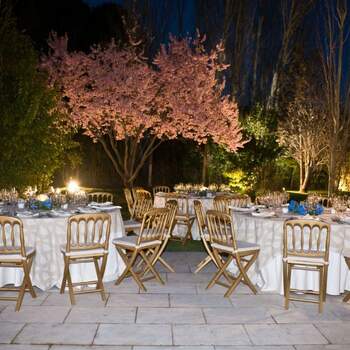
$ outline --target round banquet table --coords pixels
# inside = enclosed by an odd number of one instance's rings
[[[65,217],[44,218],[32,217],[21,218],[24,229],[25,245],[35,248],[36,252],[30,274],[33,285],[43,290],[47,290],[53,287],[61,287],[64,265],[63,256],[60,250],[60,246],[66,244],[68,216]],[[116,279],[124,269],[124,264],[112,243],[113,238],[124,236],[124,228],[121,214],[119,206],[114,209],[106,211],[111,215],[111,229],[108,259],[104,276],[104,281],[111,281]],[[83,281],[97,279],[93,262],[84,264],[75,264],[70,267],[73,282]],[[6,268],[2,267],[0,270],[0,286],[7,284],[14,284],[17,286],[21,284],[23,277],[21,269],[13,268]]]
[[[201,202],[205,211],[210,210],[208,209],[213,209],[213,197],[189,196],[188,200],[189,206],[189,214],[195,216],[193,201],[196,200],[202,201]],[[164,207],[167,200],[172,198],[163,193],[156,193],[154,200],[154,207]],[[191,232],[192,232],[192,240],[201,240],[200,236],[199,231],[197,220],[195,220],[193,224]],[[175,236],[185,236],[187,228],[183,225],[175,225],[173,232]],[[182,199],[176,199],[179,200],[184,200]]]
[[[283,295],[283,272],[282,261],[283,239],[283,223],[289,215],[273,218],[269,218],[255,217],[248,213],[245,213],[232,211],[232,215],[237,237],[240,240],[256,243],[260,246],[260,252],[256,262],[249,271],[249,277],[264,291],[277,291]],[[343,255],[343,251],[350,248],[350,225],[333,223],[330,222],[331,226],[330,239],[330,257],[328,275],[327,294],[336,295],[343,293],[345,289],[350,290],[350,274]],[[292,272],[291,288],[319,291],[319,275],[317,272],[297,270]]]

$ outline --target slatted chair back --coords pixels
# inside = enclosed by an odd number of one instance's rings
[[[165,236],[167,228],[167,224],[169,219],[170,209],[166,208],[153,208],[144,215],[139,236],[138,237],[137,244],[139,245],[145,242],[158,240],[161,241]]]
[[[178,204],[176,200],[168,200],[165,207],[168,209],[169,209],[169,213],[168,220],[166,226],[167,227],[169,231],[168,233],[171,234],[172,231],[175,224],[175,217],[178,210]]]
[[[206,219],[204,209],[201,201],[197,200],[194,200],[193,205],[194,203],[194,208],[195,214],[198,224],[199,230],[203,232],[203,231],[206,227]]]
[[[232,196],[223,195],[219,195],[214,197],[213,204],[214,210],[224,213],[230,214],[229,213],[229,206],[233,205],[232,204],[233,199]]]
[[[23,225],[22,221],[17,218],[5,216],[0,216],[0,254],[19,254],[23,257],[27,256],[26,255],[24,240]]]
[[[135,195],[134,199],[136,200],[140,198],[152,198],[152,196],[150,192],[142,188],[140,188],[135,190]]]
[[[124,195],[127,203],[128,209],[128,210],[131,217],[133,212],[134,201],[132,193],[130,189],[126,188],[124,188]]]
[[[174,193],[167,193],[166,197],[168,201],[169,199],[177,201],[178,206],[178,210],[177,215],[188,216],[190,216],[190,208],[188,195],[184,194],[181,194],[173,192]]]
[[[326,223],[308,220],[287,220],[284,224],[284,236],[283,241],[284,245],[283,252],[283,257],[286,258],[289,256],[307,257],[314,258],[323,258],[327,263],[329,259],[330,231],[330,226]]]
[[[152,198],[140,197],[135,200],[133,205],[131,218],[138,221],[142,221],[145,213],[150,210],[153,206],[153,203]]]
[[[113,202],[113,194],[106,192],[94,192],[88,194],[88,198],[90,202],[92,201],[100,203],[109,202]]]
[[[153,187],[153,196],[154,196],[158,193],[160,192],[165,193],[170,193],[170,187],[166,186],[157,186]]]
[[[94,213],[90,214],[81,214],[70,216],[68,220],[66,252],[68,253],[71,251],[103,248],[106,252],[108,249],[110,232],[111,222],[111,216],[106,213]]]
[[[206,214],[207,220],[207,225],[210,237],[211,243],[215,243],[224,245],[229,246],[233,246],[234,250],[237,250],[234,231],[231,218],[229,214],[219,211],[213,210],[208,210]]]

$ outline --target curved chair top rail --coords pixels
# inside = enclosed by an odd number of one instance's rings
[[[25,247],[24,237],[23,226],[21,219],[13,217],[5,216],[0,216],[0,248],[1,254],[21,254],[23,257],[26,256]]]
[[[113,194],[112,194],[108,192],[90,192],[92,193],[88,193],[88,196],[89,200],[94,201],[100,202],[107,201],[113,202]]]

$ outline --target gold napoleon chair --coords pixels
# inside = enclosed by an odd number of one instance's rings
[[[121,283],[125,277],[131,276],[142,290],[147,291],[143,283],[143,282],[155,277],[162,285],[164,282],[154,266],[155,260],[160,249],[164,238],[168,230],[167,226],[170,210],[166,208],[154,208],[145,213],[142,223],[140,234],[137,236],[130,236],[114,239],[113,242],[118,252],[122,258],[126,266],[124,270],[115,283],[117,285]],[[137,261],[138,257],[145,263],[141,265],[141,270],[136,270],[140,265]],[[147,272],[151,272],[152,276],[149,277],[145,276]]]
[[[30,271],[35,253],[35,249],[31,247],[26,247],[24,237],[23,224],[21,220],[17,218],[4,216],[0,216],[0,267],[9,268],[19,268],[23,269],[23,280],[21,285],[19,288],[15,287],[1,287],[0,291],[11,291],[18,292],[18,297],[6,296],[0,296],[0,300],[9,300],[16,301],[15,311],[19,311],[24,297],[24,292],[29,292],[34,299],[36,294],[33,288],[30,276]]]
[[[207,223],[210,236],[210,240],[214,258],[218,267],[218,271],[217,272],[209,283],[207,288],[211,288],[214,284],[218,284],[228,288],[225,294],[225,297],[229,297],[241,281],[247,285],[255,295],[257,291],[255,287],[248,277],[247,273],[249,269],[255,261],[261,248],[256,244],[243,241],[236,241],[235,234],[230,214],[225,213],[213,210],[209,210],[207,213]],[[238,276],[235,277],[227,271],[228,266],[235,260],[238,271]],[[225,278],[228,284],[220,281],[221,276]]]
[[[327,279],[329,256],[330,234],[330,226],[326,223],[308,220],[287,220],[284,224],[283,249],[283,274],[284,286],[285,308],[289,309],[289,301],[298,301],[315,303],[319,304],[319,312],[323,312],[323,303],[326,299]],[[319,292],[309,291],[302,291],[291,288],[291,276],[293,270],[319,271]],[[318,300],[314,298],[304,298],[295,296],[291,297],[289,292],[301,292],[308,294],[318,295]]]
[[[128,209],[130,216],[131,217],[133,213],[133,209],[134,201],[133,197],[132,192],[129,188],[124,188],[124,195],[127,203]]]
[[[210,245],[210,237],[206,223],[206,219],[204,209],[201,201],[197,200],[194,200],[194,206],[195,214],[201,239],[206,250],[208,254],[197,266],[197,267],[194,273],[197,273],[202,270],[205,266],[211,262],[212,262],[216,265],[217,265],[211,248]]]
[[[160,192],[165,193],[170,193],[170,187],[166,186],[157,186],[153,187],[153,196],[154,198],[156,194]]]
[[[109,214],[105,213],[94,213],[90,214],[81,214],[70,216],[68,220],[67,237],[67,241],[65,245],[61,246],[61,251],[64,258],[64,272],[60,292],[63,295],[67,282],[71,304],[75,305],[75,294],[91,293],[98,292],[101,294],[102,300],[106,300],[103,282],[102,283],[107,261],[111,222],[111,218]],[[80,282],[73,283],[69,269],[71,264],[86,263],[90,263],[94,262],[97,278],[97,280]],[[95,284],[96,288],[85,288],[75,291],[74,287],[91,285]]]
[[[132,190],[134,201],[140,198],[152,198],[151,192],[141,187],[135,187],[137,188],[133,188]]]
[[[217,195],[216,197],[215,195],[213,202],[213,206],[214,210],[225,213],[229,214],[230,210],[229,211],[229,206],[231,206],[232,200],[232,196],[226,195]]]
[[[350,269],[350,250],[346,250],[344,253],[344,255],[345,261],[349,269]],[[343,299],[343,302],[348,302],[350,299],[350,291],[346,291]]]
[[[167,200],[175,200],[178,205],[178,210],[176,214],[175,219],[176,225],[185,226],[186,231],[184,236],[174,235],[172,232],[170,239],[173,240],[182,242],[184,246],[187,240],[191,239],[192,235],[191,231],[195,218],[195,216],[191,213],[188,195],[181,194],[177,193],[167,193],[166,196]]]
[[[93,193],[88,193],[88,198],[89,202],[93,201],[94,202],[102,203],[107,202],[113,202],[113,194],[106,192],[91,192]]]

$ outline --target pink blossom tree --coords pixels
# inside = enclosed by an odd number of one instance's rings
[[[237,105],[226,96],[222,97],[223,84],[218,84],[216,77],[218,72],[226,68],[218,62],[217,58],[221,51],[220,46],[210,54],[205,53],[198,40],[192,49],[189,41],[172,39],[168,49],[163,48],[155,60],[159,69],[155,70],[136,54],[133,48],[118,48],[113,41],[106,47],[96,46],[88,54],[81,52],[67,52],[67,37],[59,38],[53,35],[49,41],[51,53],[43,58],[41,66],[48,71],[51,84],[58,84],[63,94],[61,106],[71,117],[72,125],[79,127],[96,142],[100,142],[125,186],[131,186],[147,159],[163,140],[181,137],[194,140],[199,143],[205,143],[210,139],[231,151],[235,151],[243,145],[238,119]]]

